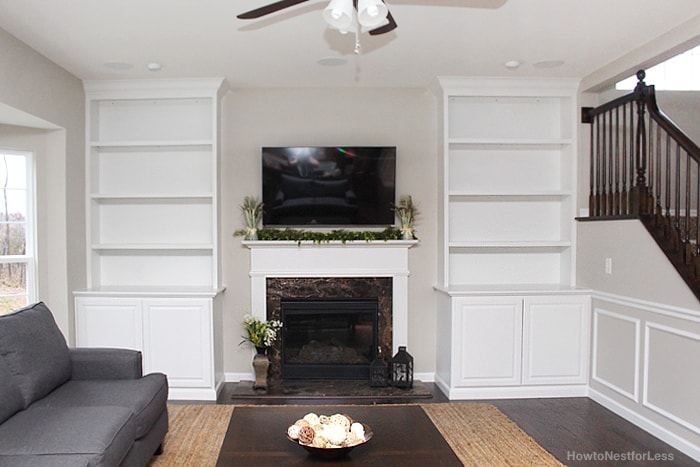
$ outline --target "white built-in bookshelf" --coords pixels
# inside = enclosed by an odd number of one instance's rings
[[[223,79],[85,81],[86,98],[87,288],[76,292],[76,325],[78,344],[136,347],[144,351],[145,370],[169,372],[172,396],[214,398],[215,374],[222,372],[214,367],[214,324],[217,317],[218,296],[221,292],[218,229],[219,100],[223,89]],[[182,342],[196,357],[184,356]],[[188,369],[173,355],[181,355],[181,362],[191,361]],[[167,334],[180,335],[179,339],[162,339]],[[149,337],[159,336],[157,343]],[[183,340],[182,332],[190,334]]]
[[[442,80],[443,145],[442,172],[444,191],[441,201],[442,221],[440,285],[447,288],[457,286],[547,284],[573,284],[573,243],[575,163],[574,159],[576,83],[567,81],[550,82],[548,86],[537,83],[510,81],[506,83],[492,80]]]
[[[218,285],[217,210],[217,103],[221,80],[202,80],[157,88],[157,82],[124,83],[106,82],[86,82],[88,117],[88,239],[90,260],[88,266],[88,288],[141,287],[203,287],[214,288]]]
[[[590,303],[588,293],[575,289],[575,230],[577,82],[571,80],[447,78],[439,80],[440,132],[439,186],[443,188],[439,201],[438,338],[436,383],[452,398],[526,397],[583,395],[588,373],[587,351]]]

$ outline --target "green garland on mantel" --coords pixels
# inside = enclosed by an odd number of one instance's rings
[[[350,231],[342,229],[333,230],[326,232],[301,230],[288,228],[282,229],[264,228],[257,231],[257,236],[259,241],[295,241],[299,243],[306,241],[311,241],[315,243],[326,243],[332,241],[339,241],[343,243],[350,241],[378,241],[403,240],[402,232],[400,229],[389,227],[381,231]],[[233,233],[238,236],[245,235],[245,231],[240,230]]]

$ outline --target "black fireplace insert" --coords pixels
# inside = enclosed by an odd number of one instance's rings
[[[368,379],[370,364],[377,354],[378,340],[378,300],[361,298],[323,299],[295,299],[281,299],[281,316],[283,323],[281,355],[281,371],[283,379]]]

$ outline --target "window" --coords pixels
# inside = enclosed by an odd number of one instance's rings
[[[696,91],[700,90],[700,46],[675,56],[645,71],[646,72],[645,83],[654,85],[656,90]],[[636,75],[616,83],[616,89],[621,90],[633,90],[638,82]]]
[[[0,314],[4,314],[33,302],[35,298],[35,264],[33,200],[33,158],[31,153],[4,150],[0,149]]]

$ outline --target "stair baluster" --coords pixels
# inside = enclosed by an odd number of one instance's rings
[[[653,236],[666,255],[700,300],[700,230],[698,226],[698,211],[700,204],[700,148],[657,107],[654,86],[646,86],[644,70],[640,70],[637,75],[639,81],[633,92],[584,113],[585,122],[591,123],[589,217],[580,220],[639,219]]]

